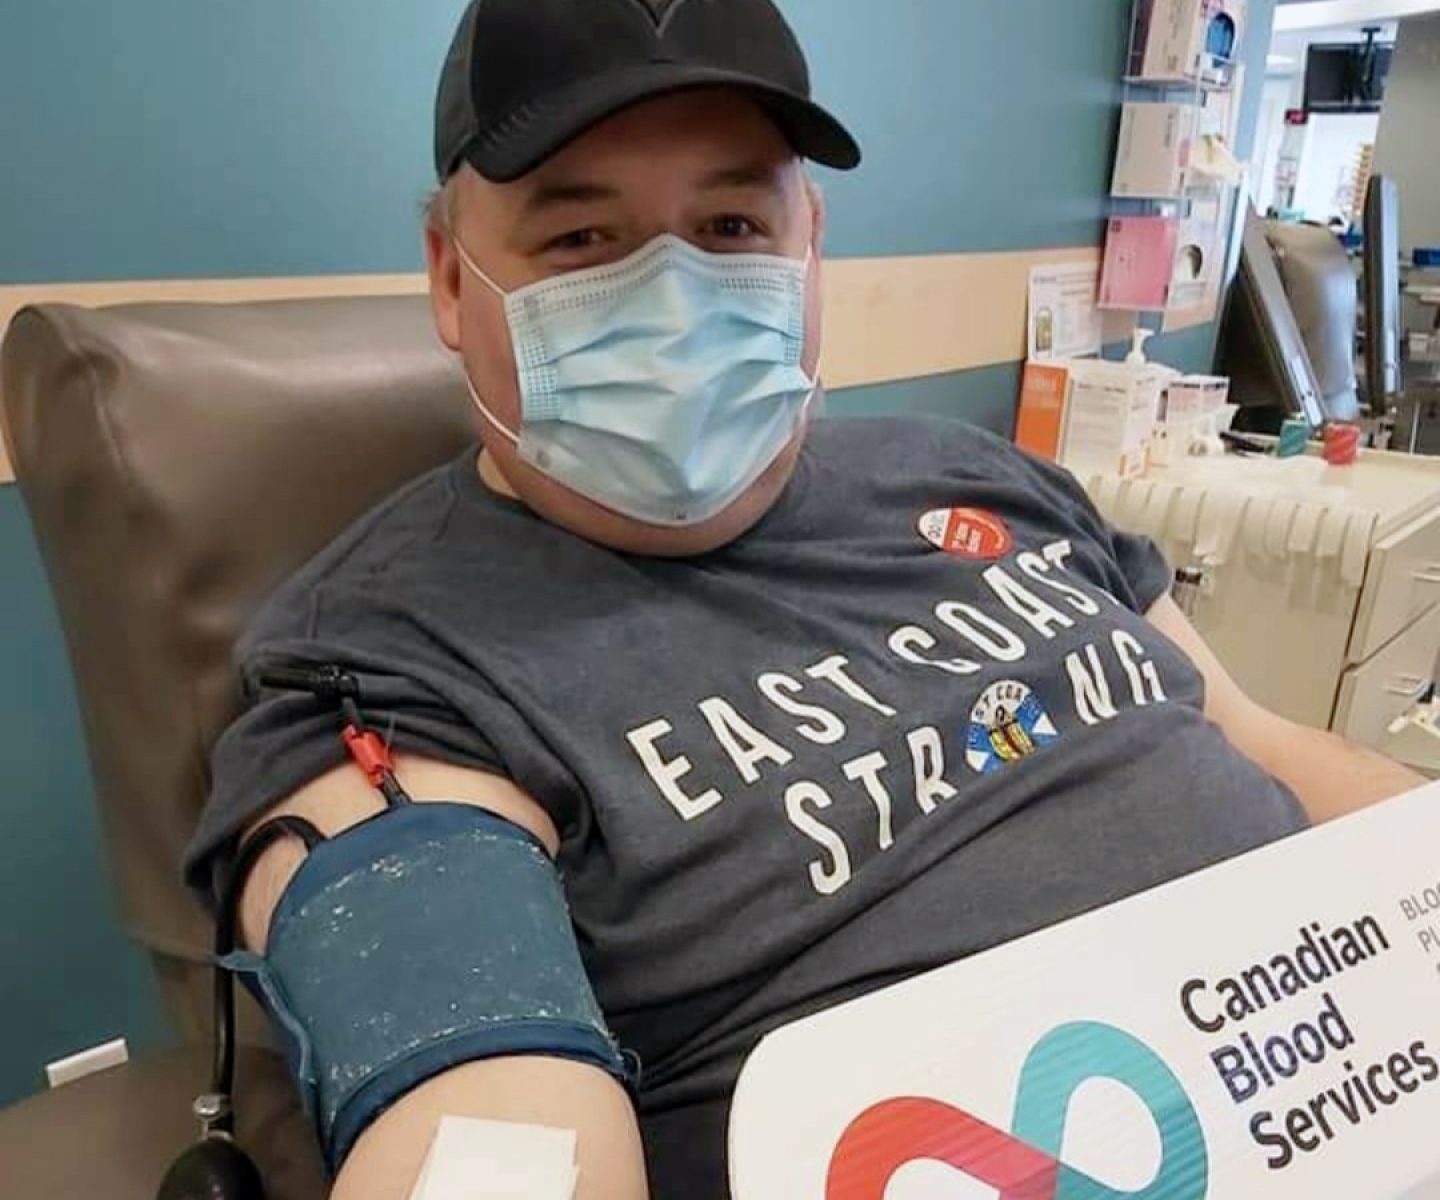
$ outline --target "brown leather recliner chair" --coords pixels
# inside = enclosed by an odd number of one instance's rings
[[[178,876],[180,858],[208,791],[208,749],[238,708],[238,685],[229,660],[233,641],[267,593],[361,514],[407,480],[459,454],[474,437],[473,416],[455,365],[436,340],[424,297],[221,305],[148,305],[99,310],[54,306],[26,309],[13,320],[0,359],[5,434],[61,616],[77,687],[108,847],[128,933],[150,952],[180,1049],[76,1082],[0,1112],[0,1179],[6,1200],[151,1200],[169,1162],[197,1135],[189,1105],[208,1083],[211,925]],[[258,1010],[242,1010],[237,1098],[238,1138],[260,1163],[272,1200],[320,1200],[326,1188],[313,1136]]]

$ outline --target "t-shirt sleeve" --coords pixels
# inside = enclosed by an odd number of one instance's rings
[[[1156,603],[1171,592],[1174,580],[1174,572],[1160,547],[1148,536],[1121,532],[1101,519],[1110,533],[1110,540],[1119,570],[1129,587],[1133,611],[1146,615]]]
[[[1080,482],[1064,468],[1012,447],[1011,451],[1020,470],[1029,476],[1035,486],[1055,503],[1063,520],[1080,528],[1102,552],[1102,567],[1111,577],[1108,583],[1110,592],[1132,611],[1144,615],[1173,588],[1174,572],[1159,546],[1148,536],[1120,531],[1102,516]]]
[[[509,777],[509,767],[479,723],[465,717],[446,698],[445,669],[416,642],[410,649],[380,614],[365,620],[352,610],[345,615],[343,635],[323,637],[312,619],[294,634],[284,633],[284,617],[265,619],[237,646],[236,658],[247,705],[219,739],[211,758],[211,793],[184,863],[187,882],[204,896],[211,895],[214,870],[232,849],[236,837],[250,824],[305,785],[348,761],[339,706],[306,693],[266,685],[264,678],[268,665],[337,666],[358,680],[365,723],[399,752]],[[495,721],[515,720],[512,712],[496,698]],[[473,710],[476,685],[471,680],[466,691]]]

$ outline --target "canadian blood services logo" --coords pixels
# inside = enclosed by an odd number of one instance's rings
[[[871,1107],[847,1127],[832,1156],[827,1176],[826,1200],[883,1200],[889,1182],[904,1165],[924,1159],[944,1163],[999,1192],[999,1200],[1206,1200],[1209,1178],[1208,1154],[1197,1113],[1173,1071],[1148,1045],[1118,1028],[1092,1021],[1058,1026],[1038,1042],[1027,1057],[1019,1079],[1012,1132],[1007,1133],[958,1108],[930,1098],[895,1098]],[[1084,1082],[1108,1078],[1130,1090],[1148,1109],[1160,1134],[1161,1160],[1154,1180],[1140,1191],[1119,1191],[1059,1160],[1071,1102]]]

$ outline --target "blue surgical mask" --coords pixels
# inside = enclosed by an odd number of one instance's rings
[[[652,525],[683,527],[701,523],[725,510],[756,482],[796,435],[816,384],[802,367],[809,261],[755,254],[711,254],[666,234],[620,262],[549,279],[507,294],[456,244],[466,268],[504,299],[516,360],[522,407],[519,431],[501,425],[470,384],[472,397],[489,424],[515,444],[522,459],[545,476],[611,510]]]

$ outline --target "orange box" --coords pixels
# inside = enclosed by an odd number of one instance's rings
[[[1027,362],[1023,370],[1016,436],[1017,445],[1028,452],[1053,461],[1059,461],[1064,439],[1066,408],[1069,393],[1070,373],[1066,366],[1046,363]]]

